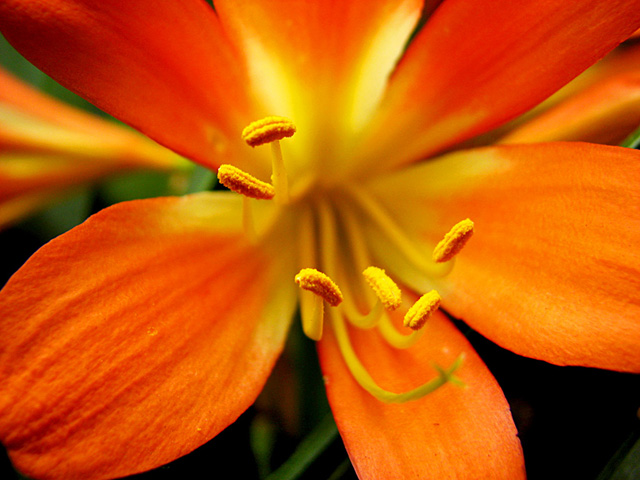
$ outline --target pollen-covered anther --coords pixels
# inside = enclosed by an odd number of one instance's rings
[[[474,223],[468,218],[454,225],[454,226],[437,245],[434,250],[432,257],[435,262],[441,263],[446,262],[454,258],[462,249],[474,233]]]
[[[256,199],[272,199],[275,194],[275,189],[271,184],[261,181],[249,174],[231,165],[224,164],[219,167],[217,175],[220,182],[229,189],[244,196]]]
[[[251,123],[242,131],[242,137],[250,147],[254,147],[280,140],[286,137],[291,137],[296,132],[296,128],[292,121],[284,117],[276,116],[269,116]]]
[[[295,277],[295,282],[303,289],[311,292],[317,295],[326,301],[329,305],[334,307],[340,304],[343,300],[343,296],[337,285],[325,274],[312,268],[303,268]]]
[[[404,326],[416,330],[421,329],[427,321],[440,306],[441,298],[437,291],[433,290],[421,296],[406,313],[404,319]]]
[[[394,311],[400,306],[402,302],[400,289],[390,277],[386,274],[385,270],[379,268],[374,266],[369,266],[363,271],[363,275],[370,286],[386,310],[390,311]]]

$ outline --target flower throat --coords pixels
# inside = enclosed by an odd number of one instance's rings
[[[279,140],[293,136],[297,129],[288,118],[271,116],[252,123],[243,130],[242,137],[250,147],[271,144],[272,156],[272,183],[264,182],[231,165],[221,165],[218,170],[219,181],[229,189],[243,196],[243,228],[248,239],[253,245],[260,240],[254,224],[252,202],[259,200],[273,200],[277,209],[290,208],[294,211],[297,232],[299,272],[293,280],[299,285],[299,301],[303,331],[312,340],[321,341],[326,319],[330,324],[347,367],[360,386],[379,400],[388,403],[400,403],[421,398],[449,382],[459,386],[465,385],[454,374],[464,361],[462,353],[447,369],[433,363],[437,376],[414,389],[398,393],[385,390],[376,383],[359,359],[352,345],[349,328],[376,329],[392,348],[403,349],[412,347],[424,334],[424,326],[439,307],[441,298],[434,289],[412,302],[383,269],[373,266],[364,231],[371,232],[371,227],[408,261],[428,278],[443,277],[451,271],[455,258],[475,231],[473,222],[467,218],[455,225],[434,248],[431,258],[426,257],[416,241],[407,236],[382,206],[362,188],[350,184],[325,192],[308,193],[303,200],[291,198]],[[404,311],[403,327],[410,333],[400,333],[389,314]]]

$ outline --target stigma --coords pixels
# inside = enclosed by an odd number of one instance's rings
[[[456,224],[435,247],[432,257],[435,262],[440,263],[447,262],[454,258],[463,248],[474,233],[474,223],[468,218]]]

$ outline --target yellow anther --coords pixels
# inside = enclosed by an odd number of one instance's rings
[[[330,305],[335,307],[343,301],[343,295],[338,287],[327,275],[312,268],[303,268],[295,277],[295,282],[303,289],[312,292],[325,300]]]
[[[373,266],[369,266],[363,271],[363,275],[369,285],[373,290],[386,310],[393,311],[397,309],[401,304],[401,292],[399,288],[391,278],[387,276],[384,270]]]
[[[441,299],[440,295],[434,289],[424,295],[414,303],[414,305],[409,309],[404,318],[404,326],[414,330],[418,330],[422,328],[426,322],[439,307]]]
[[[450,260],[459,253],[473,234],[474,230],[474,223],[469,219],[465,219],[454,226],[437,245],[434,250],[432,257],[434,261],[439,263],[446,262]]]
[[[243,171],[231,165],[224,164],[219,167],[217,176],[220,182],[229,189],[244,196],[257,199],[272,199],[275,194],[274,188],[271,184],[263,182]]]
[[[286,137],[291,137],[296,131],[294,124],[288,119],[284,117],[274,116],[269,116],[251,123],[242,131],[242,138],[246,141],[249,146],[253,147],[280,140]]]

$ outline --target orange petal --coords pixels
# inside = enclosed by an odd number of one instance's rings
[[[633,74],[626,74],[600,82],[562,102],[556,106],[530,120],[501,139],[499,143],[535,143],[553,141],[587,141],[596,143],[618,145],[640,125],[640,70]]]
[[[137,0],[126,1],[106,0],[98,3],[87,0],[34,0],[26,3],[19,0],[7,0],[0,3],[0,28],[8,40],[30,61],[69,88],[173,150],[206,164],[215,165],[232,152],[227,136],[234,138],[251,116],[248,101],[244,91],[245,77],[233,51],[221,30],[213,9],[201,1],[156,1],[150,9],[148,2]],[[238,138],[235,145],[243,146]]]
[[[143,167],[169,170],[184,167],[188,164],[179,156],[131,130],[72,107],[38,91],[0,68],[0,146],[3,152],[13,151],[58,155],[62,154],[79,157],[88,157],[91,161],[115,164],[125,167]]]
[[[291,145],[308,162],[309,152],[317,152],[324,169],[330,169],[326,162],[339,163],[345,159],[335,158],[337,152],[328,150],[341,142],[341,135],[349,136],[368,119],[384,90],[388,76],[393,68],[420,16],[422,4],[421,0],[351,0],[311,2],[293,2],[285,0],[254,0],[248,3],[231,0],[220,0],[215,3],[220,19],[237,45],[253,81],[253,87],[263,102],[266,111],[291,118],[299,129]]]
[[[0,154],[0,230],[20,220],[40,209],[70,194],[74,188],[113,174],[123,168],[115,165],[89,161],[85,158],[58,156],[18,155],[4,152]]]
[[[545,141],[584,141],[618,145],[625,137],[625,132],[629,133],[638,125],[635,101],[635,79],[640,71],[637,66],[640,59],[640,45],[629,41],[622,44],[555,93],[532,109],[499,127],[465,142],[467,148],[494,144],[499,141],[503,143],[534,143],[533,137],[537,137],[536,144]],[[464,143],[456,146],[457,149],[465,148]]]
[[[332,329],[328,329],[318,347],[329,400],[339,429],[356,472],[361,479],[393,478],[502,478],[512,480],[525,478],[523,455],[508,405],[495,379],[464,337],[443,314],[437,313],[427,322],[425,334],[417,344],[408,350],[397,350],[388,346],[375,331],[350,329],[352,341],[359,358],[383,388],[396,391],[408,390],[422,384],[433,372],[432,361],[446,368],[464,351],[466,357],[456,375],[466,383],[466,388],[450,384],[419,400],[400,404],[385,404],[374,398],[356,383],[342,359]]]
[[[463,218],[471,218],[475,224],[475,234],[456,259],[452,274],[431,283],[408,277],[408,270],[397,275],[421,289],[436,287],[442,296],[445,308],[496,343],[519,354],[561,365],[579,365],[640,373],[640,266],[636,249],[640,242],[640,216],[638,192],[640,173],[640,152],[630,149],[579,143],[552,143],[535,145],[509,146],[463,151],[406,171],[380,183],[376,192],[391,199],[402,190],[405,204],[396,203],[393,209],[410,212],[402,221],[426,238],[428,245],[435,245],[450,226]]]
[[[411,161],[457,142],[487,131],[533,107],[603,56],[631,34],[640,24],[640,1],[591,0],[580,2],[567,2],[563,0],[491,1],[450,0],[441,5],[411,45],[392,78],[377,121],[371,132],[371,146],[367,158],[393,158],[393,164]]]
[[[0,295],[0,314],[4,322],[0,345],[0,430],[2,441],[18,469],[36,478],[114,478],[149,469],[170,461],[205,443],[237,418],[257,397],[281,349],[294,307],[295,289],[281,286],[281,278],[291,279],[294,272],[270,261],[265,252],[249,246],[240,232],[240,199],[227,194],[203,194],[182,198],[165,198],[121,203],[92,217],[88,221],[44,246],[14,275]]]

